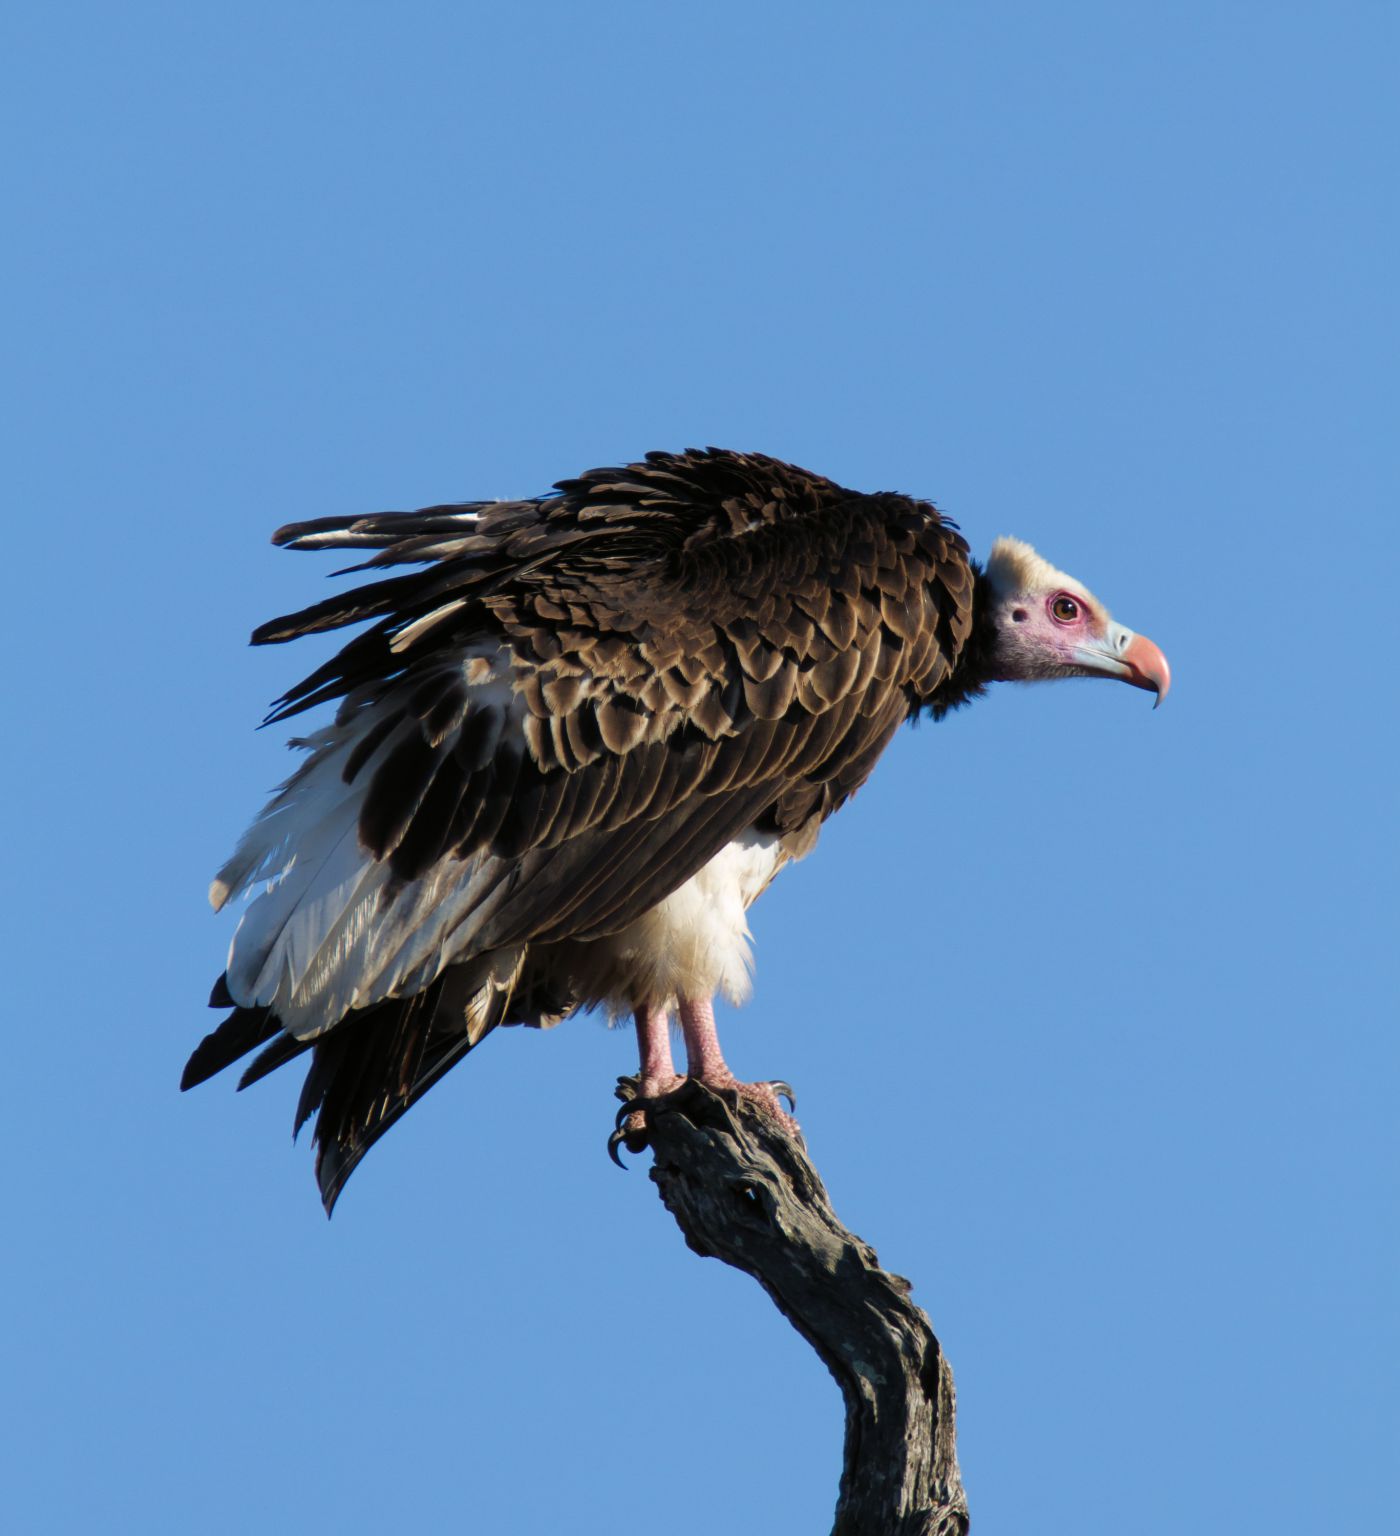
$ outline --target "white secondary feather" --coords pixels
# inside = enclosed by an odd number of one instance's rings
[[[360,843],[358,829],[362,807],[377,764],[416,722],[392,733],[347,786],[342,770],[353,747],[395,705],[392,699],[360,710],[343,725],[333,725],[300,743],[312,755],[264,808],[210,888],[216,910],[233,894],[267,881],[245,911],[230,946],[226,978],[231,996],[242,1006],[272,1007],[286,1030],[309,1039],[337,1022],[350,1009],[422,989],[470,945],[473,929],[463,921],[502,878],[501,862],[487,858],[445,862],[418,880],[392,888],[389,867],[373,859]],[[515,705],[500,657],[463,656],[463,669],[473,701],[481,707],[511,707],[512,725],[523,706]]]
[[[390,650],[395,653],[405,651],[417,643],[433,628],[449,619],[467,605],[467,598],[456,598],[443,604],[398,631],[391,643]]]

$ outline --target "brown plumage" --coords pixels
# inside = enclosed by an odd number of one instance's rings
[[[310,757],[259,819],[211,890],[216,905],[262,878],[277,882],[249,908],[215,996],[236,1010],[194,1053],[183,1086],[205,1079],[260,1043],[266,1047],[245,1081],[309,1048],[315,1051],[297,1123],[317,1111],[318,1174],[328,1210],[362,1153],[425,1089],[498,1023],[551,1023],[586,1003],[665,1014],[692,984],[742,991],[742,933],[735,958],[676,960],[679,893],[727,849],[743,850],[735,899],[747,903],[865,780],[901,722],[923,709],[941,715],[991,681],[992,628],[965,540],[930,504],[897,494],[860,494],[768,457],[706,450],[589,472],[536,501],[470,503],[285,526],[274,541],[292,548],[366,550],[362,571],[414,566],[260,627],[252,639],[265,644],[369,620],[372,625],[278,701],[273,721],[337,700],[336,722],[307,740]],[[651,953],[645,933],[665,913],[668,955]]]

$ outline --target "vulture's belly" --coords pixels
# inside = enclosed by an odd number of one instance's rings
[[[625,1014],[642,1005],[671,1006],[681,997],[707,997],[720,992],[737,1004],[749,994],[751,958],[746,910],[786,863],[806,852],[814,839],[804,839],[805,847],[775,833],[749,832],[732,842],[697,873],[639,919],[616,934],[582,945],[573,960],[577,986],[590,1003],[603,1003],[612,1014]]]

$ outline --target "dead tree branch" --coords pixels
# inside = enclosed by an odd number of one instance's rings
[[[955,1447],[955,1397],[952,1374],[925,1314],[910,1301],[910,1282],[880,1269],[875,1252],[838,1222],[821,1181],[805,1150],[769,1118],[733,1093],[716,1092],[692,1081],[647,1111],[653,1180],[692,1250],[739,1268],[757,1279],[780,1310],[818,1353],[842,1389],[846,1410],[844,1465],[832,1536],[963,1536],[970,1526]],[[637,1095],[636,1079],[622,1078],[617,1095],[627,1102]]]

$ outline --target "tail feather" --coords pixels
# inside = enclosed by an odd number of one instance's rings
[[[207,1080],[259,1046],[264,1045],[281,1032],[281,1027],[269,1009],[240,1007],[221,1022],[195,1049],[185,1066],[180,1085],[183,1092]],[[216,984],[214,996],[220,996],[220,985]],[[216,1001],[212,1006],[223,1006]]]
[[[183,1090],[201,1083],[257,1048],[264,1047],[240,1077],[240,1091],[308,1051],[312,1057],[296,1110],[294,1135],[315,1115],[316,1174],[328,1216],[350,1175],[372,1145],[454,1065],[495,1028],[513,1017],[523,1022],[544,1023],[535,1001],[528,1001],[525,1016],[511,1008],[527,951],[523,947],[500,950],[448,969],[420,991],[350,1011],[336,1026],[314,1039],[301,1040],[286,1032],[270,1008],[238,1007],[194,1050],[180,1083]],[[214,998],[223,996],[227,987],[216,984]]]
[[[283,1032],[256,1057],[240,1077],[237,1087],[240,1092],[274,1071],[312,1048],[314,1040],[303,1040]]]
[[[426,989],[408,998],[390,1000],[363,1011],[348,1030],[344,1025],[317,1041],[297,1114],[299,1125],[315,1112],[316,1174],[325,1210],[329,1216],[348,1178],[374,1143],[457,1062],[509,1016],[513,988],[523,955],[518,953],[505,976],[497,963],[494,974],[484,975],[480,962],[449,969]],[[484,959],[499,962],[501,955]]]

